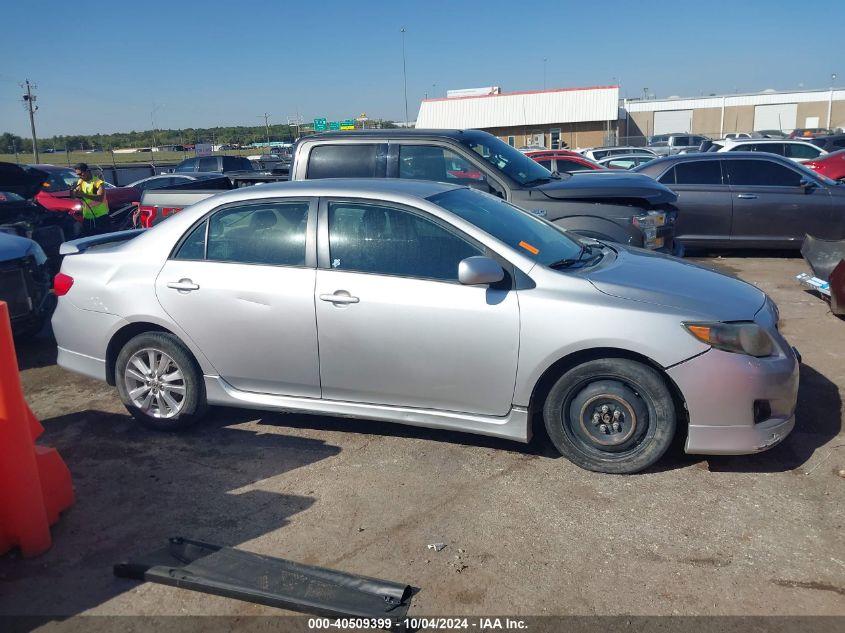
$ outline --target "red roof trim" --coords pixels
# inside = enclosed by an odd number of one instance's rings
[[[540,94],[577,91],[607,89],[618,89],[619,85],[609,85],[607,86],[577,87],[571,88],[562,88],[546,90],[537,90],[523,91],[485,95],[473,95],[454,97],[447,97],[424,99],[423,102],[452,101],[471,99],[475,99],[500,97],[529,94]]]

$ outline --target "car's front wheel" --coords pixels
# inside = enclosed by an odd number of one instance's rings
[[[582,468],[605,473],[626,474],[638,472],[652,465],[659,460],[672,442],[676,425],[676,414],[672,396],[660,375],[652,368],[642,363],[627,359],[609,358],[589,361],[570,369],[557,380],[545,401],[543,417],[550,438],[560,453]]]
[[[159,430],[174,431],[184,429],[198,421],[206,413],[207,405],[205,391],[201,373],[194,359],[182,343],[173,334],[158,332],[148,332],[136,336],[127,342],[118,355],[115,370],[115,379],[120,397],[130,414],[146,426]]]

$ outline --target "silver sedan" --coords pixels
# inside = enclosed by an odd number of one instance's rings
[[[240,189],[204,199],[151,229],[89,238],[65,244],[63,268],[54,285],[59,299],[53,322],[60,366],[114,384],[131,415],[155,429],[181,429],[199,420],[212,404],[373,419],[529,441],[534,413],[540,413],[554,447],[580,467],[603,472],[632,473],[651,466],[666,452],[676,432],[685,433],[688,453],[741,454],[765,450],[781,441],[793,428],[798,385],[798,356],[778,331],[776,307],[757,287],[683,261],[632,248],[575,237],[500,199],[472,189],[433,182],[332,180],[295,182]]]

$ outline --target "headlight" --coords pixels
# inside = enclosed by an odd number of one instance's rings
[[[752,322],[730,323],[708,322],[683,322],[683,327],[692,335],[699,340],[716,348],[729,352],[746,354],[757,357],[763,357],[772,355],[774,348],[772,339],[764,329]]]

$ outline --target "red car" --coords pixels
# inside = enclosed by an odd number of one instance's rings
[[[559,173],[569,173],[577,171],[596,170],[605,169],[593,161],[576,152],[568,150],[539,150],[524,153],[529,157],[551,171],[556,171]]]
[[[42,185],[42,189],[36,194],[35,199],[42,206],[49,210],[71,213],[78,221],[82,222],[81,201],[68,196],[71,187],[77,183],[78,178],[72,168],[53,165],[44,165],[40,164],[32,166],[48,174],[48,178]],[[111,212],[140,200],[141,191],[134,187],[119,187],[106,183],[106,198]]]
[[[831,179],[845,181],[845,150],[840,150],[805,162],[802,164]]]

